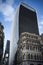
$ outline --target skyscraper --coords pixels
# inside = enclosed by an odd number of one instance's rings
[[[10,53],[9,64],[12,65],[13,63],[14,58],[17,48],[17,44],[19,37],[21,34],[21,33],[26,32],[33,33],[39,35],[38,27],[37,20],[37,15],[35,9],[34,9],[31,7],[23,3],[20,3],[17,8],[14,16],[14,21],[13,19],[12,26],[11,35],[10,39],[11,37],[10,42],[11,40],[10,49]]]
[[[3,56],[3,51],[4,39],[4,32],[3,31],[4,27],[0,22],[0,61],[1,63],[2,54]]]
[[[38,26],[37,19],[37,15],[35,9],[34,9],[31,7],[23,3],[22,3],[19,8],[19,35],[24,32],[34,33],[38,35],[39,35]]]
[[[6,49],[5,48],[4,58],[3,56],[1,64],[4,65],[9,65],[9,56],[10,46],[10,42],[11,41],[7,40]]]
[[[5,50],[5,54],[9,53],[7,54],[9,54],[10,45],[10,41],[8,40],[7,39],[6,49]]]

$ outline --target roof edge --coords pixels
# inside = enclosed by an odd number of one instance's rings
[[[19,6],[21,5],[27,8],[28,9],[29,9],[34,12],[36,12],[36,10],[27,4],[23,2],[21,2],[20,1]]]

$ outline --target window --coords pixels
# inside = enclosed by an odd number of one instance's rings
[[[36,55],[34,55],[34,59],[36,60]]]
[[[39,55],[37,55],[37,60],[39,60]]]
[[[35,50],[35,46],[31,45],[30,48],[30,50],[34,51]]]
[[[33,59],[33,55],[31,53],[31,59]]]
[[[23,59],[26,59],[26,53],[23,54]]]
[[[30,46],[30,50],[32,50],[32,46]]]
[[[28,54],[28,58],[30,59],[30,54]]]
[[[26,44],[26,49],[30,50],[29,49],[29,45],[27,44]]]

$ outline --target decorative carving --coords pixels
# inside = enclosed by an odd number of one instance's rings
[[[41,39],[42,38],[38,38],[41,37],[35,34],[31,34],[27,32],[25,32],[21,34],[20,37],[18,45],[18,48],[17,59],[19,59],[18,63],[20,63],[28,60],[41,61],[42,61],[42,57],[41,46],[41,41],[40,43]],[[19,57],[18,55],[19,53]]]

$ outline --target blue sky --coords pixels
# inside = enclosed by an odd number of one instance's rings
[[[13,17],[15,13],[15,11],[18,5],[21,1],[27,4],[35,9],[36,9],[37,13],[38,22],[39,32],[41,35],[43,32],[43,0],[0,0],[0,23],[1,21],[4,26],[5,40],[4,38],[5,42],[5,44],[7,40],[10,39],[11,27],[11,25],[13,21]]]

